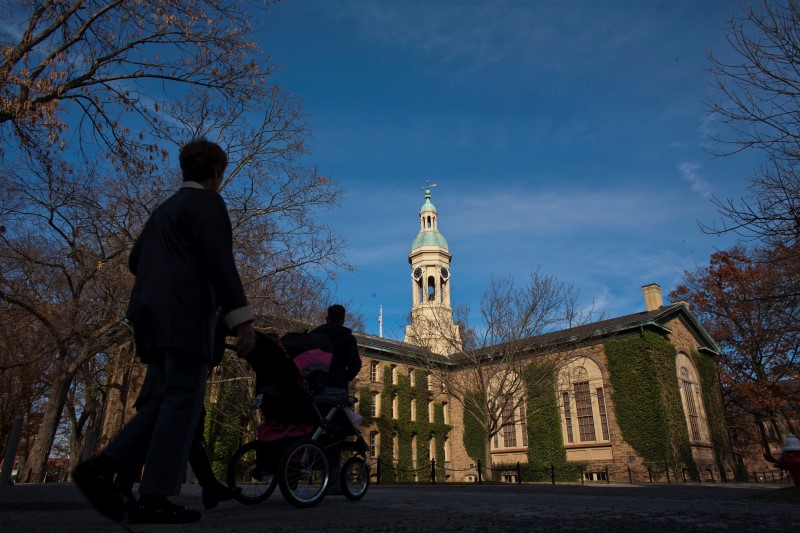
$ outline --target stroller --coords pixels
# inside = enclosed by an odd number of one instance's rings
[[[290,333],[278,340],[258,332],[256,346],[247,359],[256,376],[254,407],[258,405],[264,422],[258,427],[256,440],[242,444],[229,461],[226,480],[229,487],[242,489],[236,500],[249,505],[264,502],[278,485],[284,498],[296,507],[310,507],[320,503],[338,478],[339,492],[350,500],[359,500],[367,493],[370,475],[366,460],[367,445],[359,431],[360,417],[352,409],[356,398],[328,398],[324,393],[332,352],[329,338],[324,335],[308,333]]]

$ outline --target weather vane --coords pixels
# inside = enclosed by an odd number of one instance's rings
[[[436,187],[438,185],[434,183],[432,184],[431,185],[430,180],[426,180],[426,185],[423,187],[422,188],[426,190],[432,187]]]

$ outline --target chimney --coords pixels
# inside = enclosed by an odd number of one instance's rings
[[[642,286],[642,290],[645,300],[646,311],[653,311],[663,307],[663,302],[661,292],[661,287],[657,284],[650,284],[648,285]]]

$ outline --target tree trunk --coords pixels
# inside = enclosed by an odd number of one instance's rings
[[[60,371],[50,395],[45,405],[42,419],[33,445],[27,459],[25,469],[21,477],[21,482],[32,483],[40,483],[44,481],[47,461],[53,444],[74,375],[74,373],[66,370],[62,361]]]
[[[483,472],[483,479],[487,481],[493,481],[492,459],[491,446],[492,437],[488,436],[485,443],[484,457]]]

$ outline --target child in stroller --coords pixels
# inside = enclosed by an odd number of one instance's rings
[[[325,335],[309,333],[289,333],[279,340],[258,332],[256,347],[246,358],[256,376],[254,405],[259,407],[263,420],[257,431],[257,439],[241,446],[233,456],[228,466],[227,479],[230,488],[243,488],[237,499],[242,503],[253,504],[265,501],[277,485],[286,500],[298,507],[310,507],[322,500],[333,483],[332,477],[337,475],[341,493],[354,501],[364,496],[369,484],[369,473],[365,459],[368,447],[359,430],[360,418],[352,409],[354,398],[349,398],[347,402],[324,396],[326,378],[332,357],[330,340]]]

